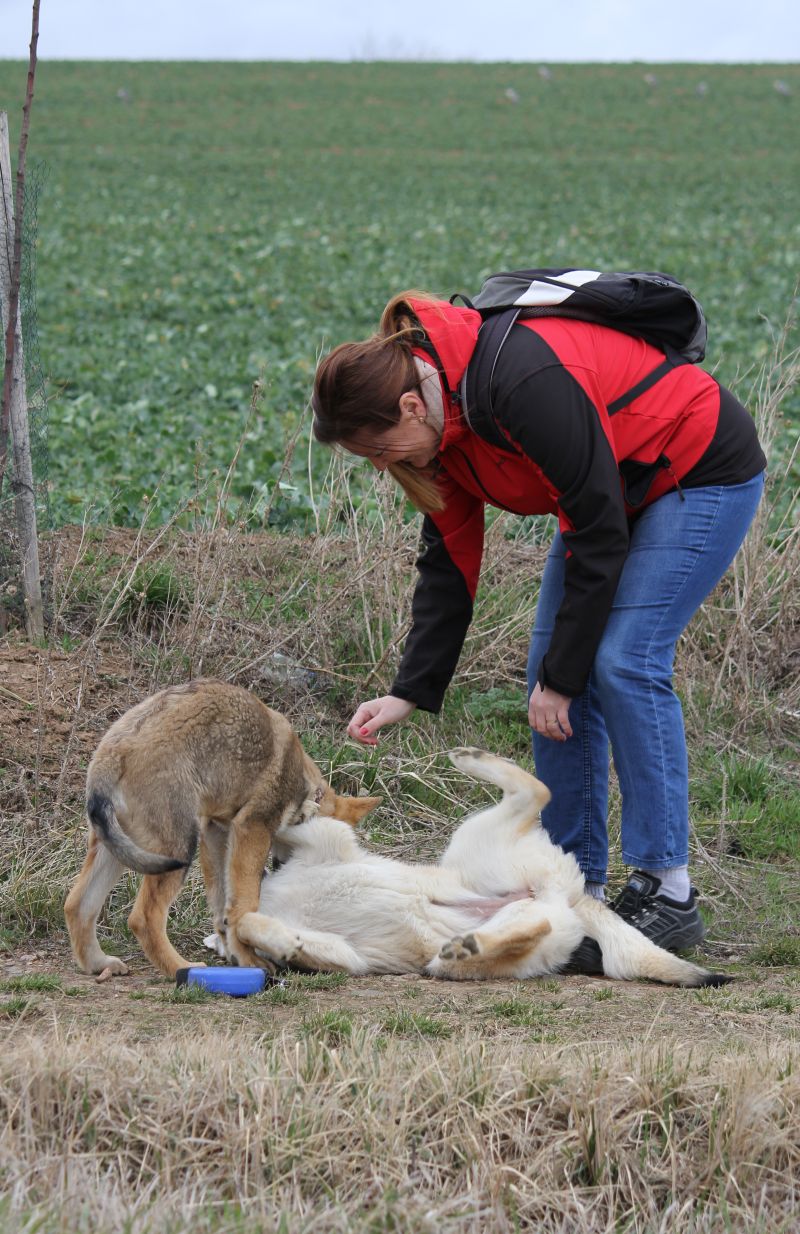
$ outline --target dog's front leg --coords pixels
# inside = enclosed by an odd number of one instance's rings
[[[275,918],[257,912],[243,914],[238,925],[238,937],[277,964],[298,966],[316,971],[342,971],[357,975],[367,973],[370,966],[342,937],[324,932],[288,926]]]
[[[244,914],[257,912],[262,875],[270,849],[272,830],[261,814],[257,814],[245,806],[230,823],[226,857],[226,898],[223,925],[226,935],[226,945],[231,961],[243,966],[271,967],[248,946],[239,933],[239,924]]]

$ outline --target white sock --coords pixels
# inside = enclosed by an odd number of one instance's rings
[[[661,885],[657,894],[683,904],[688,900],[691,893],[691,885],[689,875],[688,866],[682,866],[668,869],[648,868],[644,872],[657,877],[660,881]]]
[[[586,894],[600,901],[605,901],[605,883],[585,882],[584,890]]]

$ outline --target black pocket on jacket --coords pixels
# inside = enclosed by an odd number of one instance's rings
[[[623,494],[626,504],[632,508],[637,508],[643,504],[656,477],[661,471],[669,466],[669,460],[662,454],[656,461],[646,463],[633,459],[623,460],[619,465],[619,471],[623,481]]]

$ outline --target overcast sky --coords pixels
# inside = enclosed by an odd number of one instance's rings
[[[200,0],[41,0],[39,54],[42,59],[294,59],[301,60],[396,59],[554,61],[797,61],[800,57],[800,0],[596,0],[430,0],[424,5],[405,4],[400,0]],[[32,0],[0,0],[0,57],[26,60],[31,28]]]

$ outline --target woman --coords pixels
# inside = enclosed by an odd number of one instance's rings
[[[482,552],[485,503],[523,514],[555,513],[559,526],[543,573],[528,663],[529,708],[536,772],[554,794],[542,820],[553,840],[577,857],[590,893],[603,899],[608,857],[607,798],[610,741],[622,797],[622,857],[635,870],[613,907],[656,942],[674,950],[698,943],[705,933],[688,872],[688,767],[681,705],[671,685],[675,643],[691,617],[725,572],[745,536],[763,491],[765,461],[749,413],[706,372],[691,364],[677,366],[618,411],[615,404],[664,362],[664,354],[646,342],[603,326],[563,317],[536,317],[515,323],[498,357],[491,383],[495,429],[492,435],[468,420],[462,397],[466,371],[479,350],[479,313],[409,291],[389,301],[377,334],[364,342],[341,344],[319,364],[313,394],[315,436],[390,471],[425,517],[410,632],[390,694],[359,704],[347,731],[363,743],[374,745],[379,728],[406,719],[417,706],[437,713],[457,662],[471,617]]]

